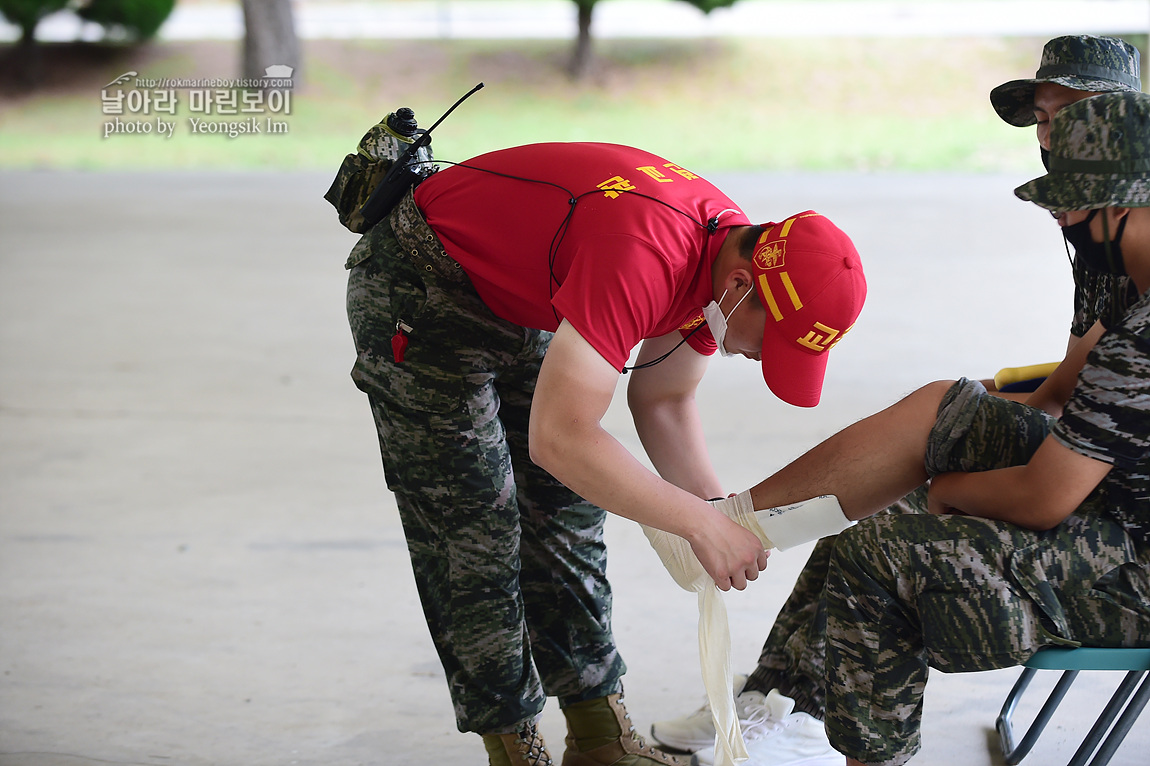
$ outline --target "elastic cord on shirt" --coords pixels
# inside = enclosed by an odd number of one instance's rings
[[[498,171],[457,162],[435,159],[436,163],[471,169],[514,180],[551,186],[564,192],[568,197],[568,210],[552,239],[548,254],[549,280],[549,298],[554,299],[554,290],[558,283],[554,269],[558,250],[565,236],[576,206],[580,200],[587,196],[604,191],[598,188],[578,194],[555,182],[518,176]],[[688,213],[660,199],[634,190],[614,189],[610,191],[636,196],[656,202],[683,216],[707,231],[708,237],[718,230],[720,217],[729,212],[738,212],[729,208],[703,222],[696,219]],[[620,370],[624,374],[630,371],[649,368],[664,361],[702,327],[702,323],[694,328],[673,348],[656,359],[639,365],[625,366]],[[552,310],[557,322],[561,320],[553,305]]]

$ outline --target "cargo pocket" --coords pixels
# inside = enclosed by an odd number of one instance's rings
[[[400,408],[429,413],[448,413],[459,409],[472,386],[460,357],[457,337],[437,329],[449,323],[441,321],[438,301],[429,299],[429,287],[413,265],[391,254],[366,260],[350,271],[348,289],[348,316],[358,355],[351,375],[358,389]],[[407,343],[402,362],[397,362],[392,340],[399,330],[406,336]],[[433,287],[431,292],[437,300],[443,295]]]
[[[1088,641],[1091,645],[1110,646],[1150,646],[1150,574],[1144,566],[1132,561],[1116,567],[1097,580],[1088,594],[1094,603],[1090,605],[1092,614],[1083,615],[1084,621],[1093,617],[1091,630],[1097,632],[1097,640]]]
[[[1019,586],[1039,608],[1041,621],[1039,627],[1045,639],[1041,645],[1072,646],[1081,645],[1074,638],[1064,609],[1058,593],[1048,577],[1047,571],[1051,566],[1049,545],[1044,542],[1015,550],[1011,556],[1009,564],[1011,576]]]

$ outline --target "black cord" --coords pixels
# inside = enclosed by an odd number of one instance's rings
[[[656,365],[665,360],[675,351],[680,347],[702,327],[701,323],[694,328],[685,336],[670,350],[654,360],[641,364],[628,367],[624,366],[620,372],[626,375],[629,371],[645,369]]]

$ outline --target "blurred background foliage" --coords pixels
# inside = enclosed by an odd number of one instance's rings
[[[299,45],[307,76],[292,92],[290,115],[272,115],[289,123],[282,135],[190,135],[183,106],[173,119],[179,122],[174,136],[105,134],[110,116],[101,112],[101,89],[127,70],[148,78],[230,78],[243,72],[244,45],[226,41],[105,42],[98,44],[44,43],[43,72],[35,90],[16,88],[0,63],[0,167],[88,168],[92,169],[239,168],[334,170],[370,126],[401,105],[412,107],[425,128],[480,80],[487,85],[434,131],[435,157],[459,161],[484,151],[535,141],[606,141],[638,145],[696,170],[908,171],[1035,172],[1040,168],[1032,129],[1012,129],[994,115],[987,96],[995,84],[1034,73],[1045,38],[747,38],[599,39],[583,76],[571,77],[572,40],[300,40]],[[0,45],[0,58],[18,45]],[[1145,36],[1127,37],[1144,48]]]

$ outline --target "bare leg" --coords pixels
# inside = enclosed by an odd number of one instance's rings
[[[926,481],[924,458],[928,435],[936,420],[938,407],[951,382],[941,381],[924,386],[893,405],[846,428],[815,447],[751,489],[751,496],[756,509],[782,506],[822,495],[832,494],[837,497],[846,516],[853,521],[871,515],[889,506]]]

